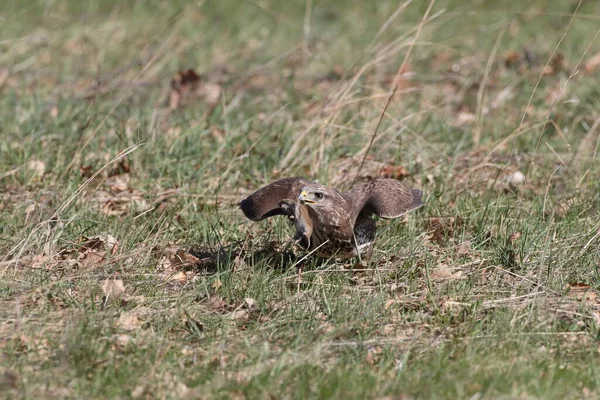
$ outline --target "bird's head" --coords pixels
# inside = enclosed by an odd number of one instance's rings
[[[341,196],[336,190],[327,188],[317,183],[313,183],[303,187],[297,199],[303,204],[314,210],[322,209],[330,206],[338,201]]]

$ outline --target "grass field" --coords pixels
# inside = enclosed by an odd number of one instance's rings
[[[0,396],[17,399],[130,398],[553,399],[600,398],[600,274],[600,155],[600,3],[592,1],[291,1],[31,1],[0,4]],[[287,176],[304,176],[343,189],[381,175],[401,179],[424,192],[426,206],[402,219],[380,222],[374,258],[366,264],[309,258],[300,276],[296,264],[304,254],[291,244],[292,230],[283,218],[252,223],[235,204],[268,181]]]

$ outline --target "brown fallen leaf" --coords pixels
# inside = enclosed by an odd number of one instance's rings
[[[431,279],[436,280],[440,280],[459,279],[463,274],[462,270],[456,270],[456,268],[450,268],[446,263],[439,263],[436,267],[432,269],[429,275]]]
[[[366,359],[367,363],[371,364],[369,365],[374,365],[378,363],[380,358],[380,353],[381,355],[382,351],[381,347],[377,346],[368,346],[367,350]]]
[[[467,241],[462,242],[458,247],[456,251],[456,254],[460,256],[463,256],[468,255],[471,249],[471,242],[467,240]]]
[[[253,308],[256,303],[256,301],[252,298],[248,297],[244,299],[244,301],[248,309]]]
[[[227,304],[224,298],[220,296],[216,295],[212,295],[212,296],[204,301],[204,305],[205,303],[211,310],[216,311],[220,311],[226,308]]]
[[[597,53],[585,62],[584,67],[585,71],[588,72],[593,72],[599,69],[600,67],[600,53]]]
[[[175,77],[171,80],[171,90],[169,100],[169,109],[174,110],[180,107],[187,101],[195,99],[203,101],[212,106],[217,105],[222,92],[222,87],[216,83],[206,82],[201,75],[197,74],[193,69],[189,69],[178,72]]]
[[[185,284],[187,282],[188,278],[185,272],[183,271],[178,271],[170,277],[170,281],[172,281],[177,282],[181,284]]]
[[[512,243],[516,242],[522,235],[522,233],[520,232],[513,232],[509,237],[509,241]]]
[[[233,310],[235,311],[231,312],[230,317],[235,320],[247,320],[249,316],[248,312],[245,310],[242,309],[238,310]]]
[[[108,171],[108,177],[111,177],[124,174],[129,174],[131,170],[129,159],[126,157],[122,157],[113,167],[113,168]]]
[[[88,250],[83,253],[78,260],[82,268],[89,269],[103,263],[107,259],[104,257],[104,253],[98,251],[92,250]]]
[[[37,208],[37,204],[33,203],[28,206],[27,207],[25,210],[25,223],[26,225],[29,220],[31,215],[35,212]]]
[[[129,188],[130,177],[129,174],[124,174],[120,175],[116,175],[108,179],[107,179],[106,183],[108,186],[111,193],[119,193],[127,191]]]
[[[453,237],[456,230],[461,228],[463,224],[463,219],[459,216],[455,217],[433,217],[428,220],[428,228],[430,232],[430,237],[432,241],[441,244],[445,243],[449,239]]]
[[[402,166],[399,166],[387,165],[383,167],[381,171],[380,176],[384,178],[391,178],[399,180],[407,177],[410,175],[406,168]]]
[[[218,290],[221,286],[222,288],[222,283],[218,278],[214,280],[211,286],[214,288],[212,289]]]
[[[413,85],[412,75],[413,76],[412,68],[410,64],[407,63],[400,66],[391,83],[390,90],[392,90],[397,87],[397,95],[401,93],[403,90],[408,88]]]
[[[572,282],[567,285],[568,289],[572,290],[573,291],[584,291],[590,289],[591,287],[590,285],[583,282]]]
[[[103,283],[102,288],[104,295],[103,303],[106,304],[110,302],[114,302],[118,301],[125,292],[125,288],[122,280],[118,279],[111,279],[109,278]]]
[[[131,398],[134,399],[140,398],[145,392],[145,386],[141,385],[136,386],[131,392]]]
[[[198,265],[200,261],[198,258],[182,249],[180,249],[170,258],[171,266],[175,268],[189,267]]]
[[[513,49],[507,51],[504,55],[504,63],[507,68],[511,68],[516,66],[520,63],[521,59],[520,53]]]
[[[138,317],[136,313],[130,312],[122,312],[119,317],[118,321],[116,323],[117,327],[124,330],[129,331],[135,330],[141,327],[142,324]]]
[[[45,163],[39,160],[30,160],[27,165],[27,168],[33,171],[37,177],[43,177],[45,173]]]
[[[105,193],[91,200],[96,204],[97,204],[100,212],[110,216],[122,216],[127,214],[133,210],[147,210],[148,205],[141,192],[136,190],[129,189],[124,191],[112,194]]]
[[[96,171],[94,171],[94,167],[91,165],[85,165],[87,166],[81,165],[80,168],[80,173],[81,177],[85,178],[89,178],[93,176]]]
[[[431,270],[430,275],[431,278],[435,280],[439,280],[448,279],[452,277],[452,272],[450,268],[449,268],[447,264],[441,263]]]
[[[125,334],[119,334],[114,337],[113,340],[114,346],[120,349],[121,349],[125,348],[130,342],[131,341],[131,337]]]
[[[93,250],[104,251],[110,254],[114,255],[118,248],[118,240],[113,236],[109,234],[104,235],[99,235],[88,237],[83,237],[80,241],[80,246],[78,250],[80,252],[84,252],[87,250]]]
[[[553,57],[549,64],[545,67],[542,73],[545,77],[546,76],[554,75],[563,71],[566,71],[568,67],[564,56],[560,53],[556,53]]]

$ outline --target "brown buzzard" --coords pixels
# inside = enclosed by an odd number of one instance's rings
[[[395,218],[422,206],[422,191],[409,188],[401,182],[393,179],[376,179],[346,192],[342,192],[302,178],[285,178],[274,182],[258,190],[240,202],[240,207],[246,216],[253,221],[259,221],[277,215],[286,215],[296,227],[296,234],[294,238],[299,245],[309,251],[314,251],[318,256],[346,258],[364,255],[370,258],[376,233],[376,223],[372,216],[376,215],[383,218]]]

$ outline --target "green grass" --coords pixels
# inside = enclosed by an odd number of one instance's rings
[[[386,25],[402,2],[310,2],[288,1],[120,2],[80,1],[3,2],[0,11],[0,391],[7,398],[589,398],[599,396],[598,357],[600,227],[597,147],[600,136],[600,69],[583,68],[600,50],[597,34],[600,4],[559,1],[460,1],[412,2]],[[263,184],[283,176],[304,176],[342,188],[378,176],[384,165],[405,168],[407,183],[425,192],[426,206],[402,220],[381,221],[374,257],[367,265],[308,258],[299,281],[296,265],[301,252],[291,246],[292,231],[285,220],[247,221],[235,204]],[[192,68],[222,91],[216,103],[191,95],[175,111],[169,108],[170,82],[178,71]],[[388,99],[393,80],[403,62],[407,66],[362,168],[358,169]],[[104,283],[124,283],[125,293],[115,301],[105,298]],[[518,170],[527,177],[526,183],[510,185],[506,178]],[[185,265],[191,254],[201,258],[200,265]]]

